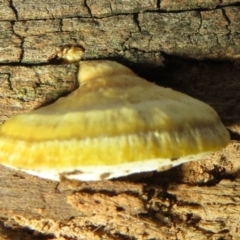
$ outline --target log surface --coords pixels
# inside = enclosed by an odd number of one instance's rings
[[[82,45],[85,49],[84,59],[111,59],[116,60],[130,67],[141,76],[158,84],[186,93],[207,103],[215,108],[226,126],[231,130],[232,142],[228,147],[201,161],[188,163],[165,172],[146,175],[139,175],[112,181],[82,183],[65,181],[59,183],[42,179],[0,166],[0,239],[89,239],[94,240],[107,239],[216,239],[239,239],[240,225],[239,213],[240,209],[240,87],[240,1],[233,0],[213,1],[188,1],[148,0],[144,1],[72,0],[45,1],[29,0],[2,0],[0,4],[0,117],[1,123],[11,116],[43,106],[72,91],[78,87],[76,76],[78,67],[74,65],[59,65],[50,61],[56,53],[57,48],[66,45]]]

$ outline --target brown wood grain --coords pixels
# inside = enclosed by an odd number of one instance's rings
[[[127,178],[110,181],[84,183],[64,181],[59,183],[38,178],[0,166],[0,239],[91,239],[202,239],[239,239],[240,225],[240,184],[239,180],[240,158],[240,32],[240,1],[234,1],[156,1],[120,1],[94,0],[78,1],[71,0],[45,1],[4,0],[0,4],[0,123],[11,116],[43,106],[72,91],[77,87],[76,75],[78,66],[72,65],[59,65],[49,61],[54,55],[58,47],[66,45],[81,45],[86,49],[84,59],[113,59],[129,66],[140,75],[158,84],[184,92],[209,104],[217,110],[224,123],[232,132],[232,142],[228,147],[204,160],[183,165],[165,172],[134,176]]]

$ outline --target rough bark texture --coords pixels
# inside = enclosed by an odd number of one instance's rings
[[[77,67],[73,65],[53,65],[49,61],[60,45],[81,45],[85,47],[85,59],[114,59],[125,64],[147,79],[183,92],[202,100],[213,106],[232,133],[232,142],[227,148],[214,154],[208,159],[183,165],[165,172],[126,178],[117,180],[92,183],[66,182],[59,183],[41,179],[19,172],[0,167],[0,239],[140,239],[212,239],[217,240],[240,239],[240,182],[239,178],[240,164],[240,16],[240,1],[232,0],[213,1],[187,0],[180,1],[156,0],[136,1],[54,0],[47,1],[27,0],[1,0],[0,5],[0,119],[1,123],[10,116],[36,108],[53,101],[59,97],[68,93],[77,87],[76,75]]]

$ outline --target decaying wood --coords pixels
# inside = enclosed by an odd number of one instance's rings
[[[129,66],[140,75],[159,84],[179,90],[206,102],[215,108],[226,125],[232,132],[233,141],[228,147],[204,160],[183,165],[165,172],[146,175],[139,175],[112,181],[81,183],[63,181],[59,183],[41,179],[10,169],[0,167],[0,239],[152,239],[240,239],[240,176],[240,80],[240,2],[232,0],[218,1],[169,1],[165,0],[127,1],[87,0],[83,1],[67,0],[52,1],[20,0],[3,0],[0,4],[0,119],[1,123],[10,116],[42,106],[74,90],[77,86],[76,75],[78,66],[70,65],[57,65],[50,61],[58,47],[65,45],[82,45],[86,50],[84,59],[114,59]]]

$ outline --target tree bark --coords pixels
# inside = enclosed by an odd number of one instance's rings
[[[84,0],[80,1],[70,0],[47,1],[27,0],[3,0],[0,4],[0,119],[1,123],[11,116],[43,106],[72,91],[77,88],[77,65],[58,65],[51,61],[56,53],[57,48],[66,45],[82,45],[85,49],[84,59],[111,59],[116,60],[130,67],[137,73],[150,81],[186,93],[207,103],[214,107],[231,133],[232,140],[228,147],[201,161],[191,162],[162,173],[140,174],[126,178],[109,181],[87,182],[63,181],[59,183],[42,179],[0,166],[0,239],[117,239],[240,239],[240,182],[239,178],[240,160],[240,61],[240,1],[227,0],[221,1],[170,1],[164,0],[130,1]]]

